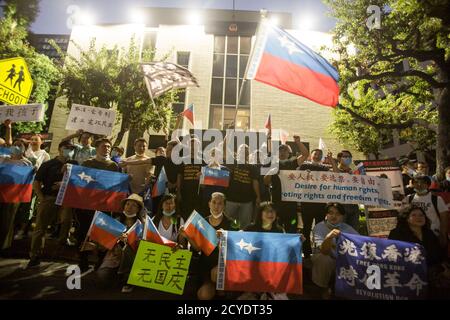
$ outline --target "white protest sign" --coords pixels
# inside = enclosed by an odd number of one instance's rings
[[[113,110],[96,107],[81,105],[77,104],[73,104],[68,118],[66,126],[66,130],[77,130],[82,129],[87,132],[103,135],[110,136],[114,125],[116,116],[116,112]]]
[[[6,105],[0,106],[0,122],[3,122],[8,119],[14,122],[39,122],[44,120],[44,114],[45,112],[43,104],[27,104],[23,105]]]
[[[331,202],[335,202],[349,204],[361,204],[373,206],[378,206],[386,208],[392,208],[393,204],[391,185],[390,180],[376,177],[345,174],[341,173],[314,171],[281,170],[279,174],[282,188],[282,201],[309,202],[320,202],[324,203]]]

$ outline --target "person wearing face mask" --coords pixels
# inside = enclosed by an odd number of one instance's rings
[[[33,165],[35,170],[37,171],[43,162],[50,160],[50,156],[45,150],[41,149],[42,141],[42,137],[38,134],[33,134],[30,139],[30,142],[25,152],[25,156]],[[16,216],[16,221],[20,226],[17,233],[14,237],[14,240],[19,240],[23,238],[30,226],[30,220],[33,216],[35,211],[36,195],[33,193],[31,202],[27,203],[22,203],[19,208],[17,218]]]
[[[326,214],[325,220],[315,225],[313,232],[314,246],[313,255],[311,256],[312,266],[312,280],[314,284],[321,288],[323,299],[329,299],[332,291],[330,284],[334,283],[333,279],[336,267],[336,239],[340,234],[342,232],[352,234],[358,234],[358,232],[349,225],[343,222],[346,213],[342,205],[338,203],[330,203],[325,206]]]
[[[127,293],[132,291],[133,287],[126,284],[135,256],[135,252],[127,243],[127,235],[125,231],[119,239],[117,243],[112,249],[108,250],[101,264],[96,273],[100,287],[104,289],[110,288],[116,285],[122,286],[122,293]],[[131,194],[128,198],[124,199],[121,204],[122,208],[122,212],[118,218],[119,221],[127,227],[127,232],[139,219],[143,224],[144,220],[140,218],[140,214],[144,207],[144,205],[142,197],[136,194]]]
[[[72,209],[67,207],[55,205],[56,198],[63,179],[65,165],[68,163],[77,164],[73,159],[75,146],[69,141],[62,141],[58,147],[59,155],[53,159],[43,163],[37,172],[33,184],[33,189],[37,197],[38,201],[36,221],[36,226],[32,236],[30,252],[30,260],[27,267],[39,266],[40,262],[42,240],[45,235],[48,226],[59,216],[61,223],[61,227],[58,239],[58,244],[60,248],[65,245],[71,225],[72,217]]]
[[[345,217],[344,222],[352,227],[357,230],[359,229],[359,220],[360,212],[358,204],[343,204],[345,212]],[[338,153],[337,157],[338,163],[338,172],[352,174],[353,171],[350,166],[352,163],[352,154],[347,150],[343,150]]]
[[[128,162],[136,162],[138,161],[142,164],[127,165],[122,165],[122,169],[124,173],[128,173],[132,178],[130,184],[131,192],[143,195],[144,192],[149,186],[151,175],[152,174],[151,170],[153,166],[152,159],[148,156],[145,153],[148,148],[148,142],[143,138],[139,138],[135,140],[134,145],[135,155],[129,157],[124,160],[124,164]]]
[[[25,156],[32,162],[36,169],[37,170],[43,162],[50,160],[50,156],[49,155],[45,150],[41,149],[42,143],[42,139],[40,135],[39,134],[35,134],[31,136],[31,141],[25,153]]]
[[[430,227],[434,234],[439,237],[442,248],[447,246],[448,213],[448,209],[442,197],[433,194],[428,190],[431,183],[431,179],[428,176],[416,174],[413,179],[414,193],[409,195],[403,199],[402,207],[406,207],[412,205],[420,206],[425,212],[427,217],[431,223]]]
[[[161,235],[167,239],[175,242],[179,242],[179,231],[180,227],[184,224],[184,220],[181,216],[177,211],[176,196],[173,194],[167,194],[162,197],[159,206],[155,216],[154,215],[153,221],[158,230]]]
[[[91,146],[94,137],[92,133],[86,132],[81,129],[79,129],[76,133],[68,136],[62,139],[62,141],[70,141],[74,138],[78,138],[78,144],[74,144],[75,148],[75,152],[74,159],[80,164],[89,159],[95,157],[96,153],[96,148]]]
[[[297,211],[297,203],[295,202],[282,201],[281,192],[282,194],[281,181],[278,174],[274,174],[270,172],[264,176],[264,184],[272,187],[271,194],[272,192],[272,199],[279,215],[279,223],[283,226],[285,231],[289,233],[296,233],[297,231],[298,220]],[[305,160],[308,158],[309,154],[308,150],[301,141],[300,136],[294,134],[294,140],[297,146],[300,151],[301,155],[297,157],[290,157],[292,151],[289,145],[283,144],[279,146],[279,160],[278,170],[294,170],[298,167],[303,165]]]
[[[96,154],[94,158],[89,159],[83,162],[82,166],[96,169],[116,172],[120,171],[119,167],[115,162],[110,159],[110,155],[112,144],[110,140],[106,138],[101,138],[95,141]],[[91,224],[95,212],[94,210],[76,209],[76,216],[79,223],[77,234],[77,241],[80,246],[85,239],[87,233]],[[89,267],[88,261],[89,251],[80,251],[80,259],[79,266],[82,272],[87,271]],[[99,251],[98,256],[97,266],[99,266],[104,256],[105,252]]]
[[[116,146],[112,148],[111,155],[111,160],[118,164],[122,161],[122,157],[124,153],[124,148],[119,146]]]
[[[301,202],[301,215],[303,223],[303,233],[306,239],[303,245],[303,253],[305,258],[309,258],[312,252],[311,245],[310,236],[313,222],[314,220],[315,225],[324,220],[325,214],[325,207],[326,203],[312,202]],[[298,170],[322,171],[326,172],[331,170],[328,167],[322,164],[323,151],[320,149],[314,149],[311,153],[311,161],[305,162],[299,166]],[[336,163],[332,156],[332,152],[328,152],[327,157],[325,158],[327,162],[332,164],[334,173],[338,171]]]
[[[198,264],[199,265],[200,283],[199,288],[197,291],[197,296],[199,300],[210,300],[214,298],[216,294],[217,264],[218,264],[219,246],[216,247],[212,253],[208,256],[201,254],[201,249],[196,246],[194,242],[189,241],[194,251],[200,253]],[[209,203],[210,214],[205,219],[213,228],[217,230],[218,236],[220,236],[220,230],[227,230],[231,231],[236,230],[236,221],[231,220],[224,212],[226,205],[226,199],[224,193],[216,192],[211,195]],[[180,233],[181,237],[187,239],[186,235],[182,227]]]
[[[0,250],[4,256],[6,250],[10,248],[12,243],[14,231],[14,222],[19,208],[22,203],[0,203]],[[24,157],[25,145],[22,139],[16,139],[10,149],[11,156],[7,158],[0,158],[0,164],[8,164],[20,166],[27,166],[31,167],[33,164]]]

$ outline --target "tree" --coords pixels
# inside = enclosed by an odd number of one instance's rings
[[[14,18],[16,10],[14,5],[8,5],[4,11],[4,18],[0,22],[0,39],[5,39],[0,42],[0,59],[5,59],[15,57],[23,57],[27,64],[34,83],[32,92],[29,101],[32,103],[44,103],[48,100],[51,88],[57,82],[58,76],[58,71],[52,61],[45,55],[37,53],[33,47],[26,41],[27,33],[26,26],[23,20],[18,21]],[[22,123],[16,123],[14,126],[14,132],[41,132],[43,126],[43,122],[24,122]]]
[[[394,129],[398,129],[402,138],[414,140],[419,144],[430,146],[436,138],[436,157],[438,178],[443,178],[443,169],[450,164],[450,15],[450,0],[444,0],[327,0],[332,16],[338,19],[333,38],[336,50],[340,57],[336,63],[339,71],[341,92],[340,107],[336,112],[335,132],[353,131],[353,134],[341,135],[343,139],[355,138],[359,132],[362,139],[367,138],[370,143],[375,145],[383,141],[383,135]],[[376,7],[380,8],[380,27],[371,24],[374,12],[369,11]],[[359,124],[348,126],[349,116]],[[363,150],[365,141],[355,143]],[[356,53],[352,54],[350,47],[354,46]]]
[[[170,91],[157,98],[153,102],[150,98],[143,79],[143,74],[140,68],[140,61],[152,61],[155,53],[150,50],[145,50],[141,53],[137,45],[132,40],[129,47],[120,49],[116,47],[110,50],[105,47],[96,50],[95,38],[86,51],[76,44],[75,45],[81,53],[79,58],[65,54],[53,43],[65,60],[64,66],[60,68],[62,79],[59,92],[67,98],[67,102],[62,106],[70,109],[73,103],[81,104],[110,109],[117,108],[121,120],[121,128],[113,145],[119,145],[125,133],[133,127],[141,135],[150,128],[156,131],[162,130],[167,133],[171,123],[171,105],[176,99],[176,91]]]
[[[2,6],[3,10],[7,10],[8,7],[14,7],[15,9],[12,18],[22,24],[28,28],[36,19],[39,12],[39,6],[40,0],[2,0],[3,4]]]

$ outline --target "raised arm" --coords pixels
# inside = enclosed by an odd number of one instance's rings
[[[5,141],[6,145],[10,146],[13,144],[12,135],[12,121],[8,119],[4,121],[5,129],[6,127]]]
[[[61,139],[61,142],[68,141],[74,138],[78,137],[82,135],[84,131],[81,129],[80,129],[76,131],[76,133],[70,135],[65,137],[66,138]]]

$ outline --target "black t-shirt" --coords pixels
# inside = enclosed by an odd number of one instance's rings
[[[200,173],[202,166],[206,165],[203,161],[199,164],[196,164],[192,158],[191,160],[191,164],[182,164],[180,165],[178,174],[181,175],[181,193],[183,196],[183,201],[189,201],[189,199],[195,199],[198,195],[199,182],[198,173]]]
[[[279,177],[279,175],[273,175],[272,178],[272,202],[277,203],[281,202],[281,194],[282,190],[281,185],[281,181]],[[297,158],[292,158],[294,159],[280,160],[279,165],[279,170],[294,170],[298,167]]]
[[[284,233],[284,232],[283,228],[273,223],[272,226],[273,227],[269,230],[263,229],[262,226],[258,226],[254,224],[249,225],[244,231],[255,232],[260,232],[279,233]]]
[[[155,176],[158,177],[160,172],[162,169],[162,167],[164,167],[167,177],[168,181],[173,184],[175,184],[177,180],[177,176],[179,171],[180,165],[177,165],[172,162],[172,160],[166,157],[162,156],[158,156],[154,158],[152,158],[152,162],[155,166]]]
[[[203,276],[210,279],[209,271],[218,264],[219,248],[219,243],[218,245],[209,256],[201,254],[200,266],[202,270]],[[222,229],[228,231],[238,231],[235,227],[235,223],[231,219],[224,215],[222,221],[219,225],[216,226],[210,225],[217,230]],[[209,223],[209,215],[204,219]]]
[[[99,161],[94,158],[95,159],[89,159],[83,162],[82,166],[95,169],[111,171],[118,172],[120,172],[119,166],[115,162],[111,160],[105,161]]]
[[[443,261],[443,257],[440,245],[439,240],[435,234],[429,229],[423,228],[422,231],[422,241],[413,233],[409,227],[405,226],[398,226],[389,233],[388,239],[417,243],[422,245],[425,248],[427,265],[436,265]]]
[[[57,196],[59,190],[51,190],[54,183],[62,181],[64,175],[62,172],[62,168],[66,164],[55,158],[43,163],[42,164],[36,174],[35,180],[41,182],[43,186],[42,187],[42,191],[44,195],[49,196]],[[75,161],[70,161],[67,163],[76,164],[78,163]]]
[[[230,171],[230,183],[227,192],[227,200],[235,202],[242,203],[253,201],[255,199],[255,195],[253,187],[253,180],[258,180],[258,168],[256,165],[246,164],[239,164],[235,165],[231,165],[227,166]]]

